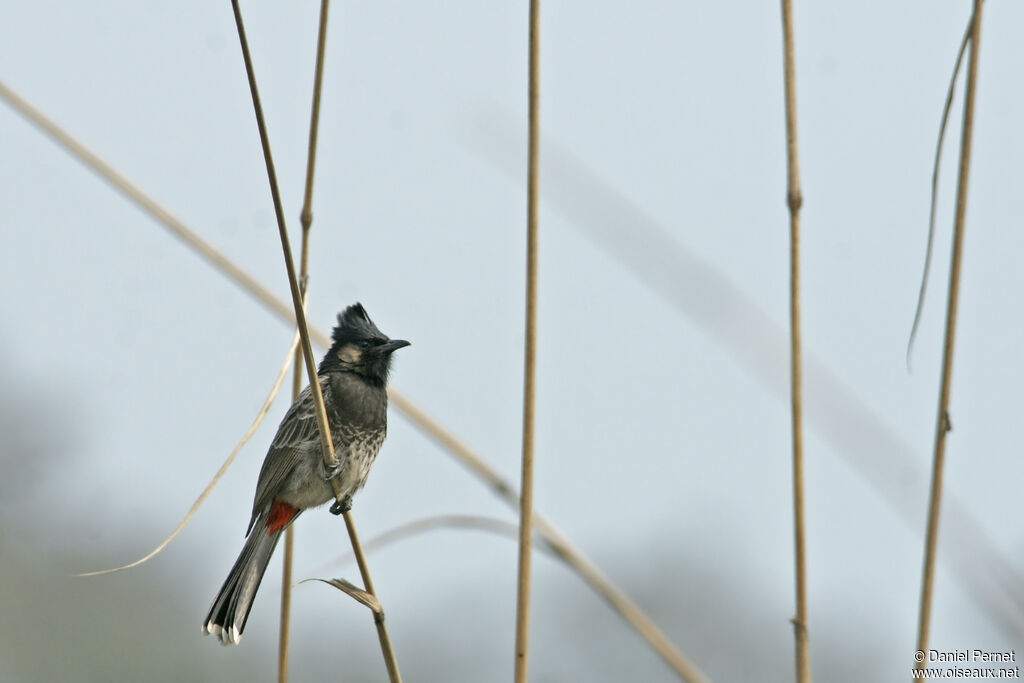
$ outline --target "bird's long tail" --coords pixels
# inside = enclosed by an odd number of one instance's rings
[[[275,517],[276,510],[272,509],[260,517],[255,523],[239,556],[214,601],[203,626],[204,633],[215,635],[223,645],[237,644],[240,640],[254,599],[271,557],[283,530],[288,524],[281,524]],[[293,521],[299,511],[291,507],[292,514],[287,522]]]

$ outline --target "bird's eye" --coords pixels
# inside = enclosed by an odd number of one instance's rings
[[[370,340],[365,339],[358,341],[358,345],[360,349],[364,349],[368,348],[370,344]]]

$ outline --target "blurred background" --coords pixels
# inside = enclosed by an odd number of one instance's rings
[[[788,356],[788,259],[780,9],[777,3],[546,3],[542,8],[540,315],[536,505],[652,616],[683,651],[715,680],[793,681],[793,577]],[[5,105],[0,106],[0,467],[0,679],[7,681],[274,680],[281,558],[273,560],[240,647],[225,649],[200,634],[200,622],[242,544],[258,468],[290,398],[286,387],[260,431],[188,528],[164,553],[136,570],[88,580],[71,574],[125,564],[147,552],[170,532],[251,423],[284,357],[293,331]],[[932,164],[941,108],[970,3],[915,0],[905,3],[795,4],[803,204],[803,278],[810,629],[815,675],[822,681],[905,680],[913,664],[928,478],[935,418],[958,136],[948,136],[931,286],[909,374],[904,357],[924,257]],[[327,330],[342,307],[361,300],[384,333],[414,342],[396,358],[392,382],[513,481],[519,477],[524,302],[527,3],[337,3],[331,7],[312,236],[310,322]],[[0,78],[283,298],[289,293],[249,95],[229,3],[32,3],[0,8]],[[1016,302],[1024,288],[1021,178],[1024,52],[1021,3],[989,2],[983,21],[971,183],[932,645],[937,649],[1010,650],[1024,646],[1024,553],[1021,325]],[[512,670],[516,567],[513,540],[475,531],[439,530],[405,540],[368,557],[406,680],[504,680]],[[670,681],[674,674],[601,600],[556,560],[536,554],[531,673],[535,681]],[[319,3],[245,3],[243,7],[293,239],[297,245]],[[515,522],[516,514],[394,410],[388,439],[353,513],[364,538],[434,513],[479,514]],[[294,590],[292,679],[385,680],[376,635],[365,609],[324,584],[304,583]],[[324,510],[305,515],[297,526],[295,578],[357,578],[342,523]]]

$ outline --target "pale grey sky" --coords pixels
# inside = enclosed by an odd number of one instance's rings
[[[787,372],[773,333],[787,323],[788,258],[779,7],[776,3],[543,3],[542,21],[542,188],[537,505],[652,615],[680,647],[716,680],[791,681],[793,597],[788,404],[771,382]],[[284,397],[188,530],[159,559],[126,575],[71,581],[67,574],[126,562],[151,549],[177,522],[252,420],[282,359],[292,332],[6,106],[1,106],[0,366],[6,469],[0,502],[1,677],[7,680],[270,680],[275,664],[279,560],[273,561],[240,648],[225,650],[200,635],[200,620],[242,543],[258,467],[288,401]],[[905,680],[914,648],[923,527],[906,515],[922,514],[936,403],[957,136],[949,137],[931,288],[910,375],[903,357],[922,266],[935,135],[969,3],[795,3],[804,198],[804,323],[807,348],[885,434],[865,433],[833,395],[809,386],[807,468],[812,649],[819,681]],[[516,172],[525,172],[526,3],[456,3],[335,3],[331,16],[314,215],[310,321],[327,329],[339,309],[359,299],[385,332],[414,342],[395,362],[394,383],[514,481],[519,475],[525,192]],[[281,296],[288,288],[229,3],[37,3],[0,7],[0,78]],[[1021,174],[1024,54],[1021,3],[991,2],[985,8],[947,482],[959,511],[975,518],[987,543],[1020,574],[1024,568],[1022,403],[1024,330],[1013,302],[1024,288]],[[515,568],[514,542],[453,530],[406,541],[369,558],[408,680],[501,680],[511,674]],[[672,680],[671,671],[563,567],[537,556],[533,680]],[[291,228],[298,229],[318,6],[242,3]],[[389,440],[353,511],[364,537],[437,512],[515,516],[393,410]],[[296,589],[294,679],[379,680],[384,675],[368,615],[318,583]],[[938,572],[932,643],[940,649],[1024,650],[1023,634],[994,617],[946,563]],[[296,578],[307,578],[346,547],[341,523],[324,509],[299,523]],[[975,558],[969,531],[952,553]],[[328,576],[356,577],[354,567],[338,564]]]

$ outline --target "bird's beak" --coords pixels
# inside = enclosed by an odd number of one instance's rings
[[[390,353],[398,349],[411,345],[409,341],[397,339],[399,340],[391,340],[379,346],[377,350],[381,353],[384,354]]]

